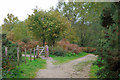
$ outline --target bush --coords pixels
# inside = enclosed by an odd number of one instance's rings
[[[62,47],[64,49],[71,52],[78,54],[78,53],[83,51],[82,50],[77,44],[70,44],[69,41],[65,40],[67,39],[62,39],[61,41],[57,42],[57,45]]]
[[[50,54],[52,54],[58,56],[66,56],[64,55],[68,52],[62,48],[63,47],[57,46],[56,47],[55,46],[51,52],[50,50]]]
[[[6,77],[7,74],[11,74],[15,75],[15,74],[13,70],[17,70],[16,66],[17,64],[17,49],[18,45],[16,44],[14,44],[6,38],[6,34],[2,34],[2,66],[3,70],[2,68],[2,74],[3,78]],[[8,47],[8,50],[7,54],[8,56],[5,55],[5,47]],[[20,57],[20,62],[21,60],[21,53],[19,49]],[[12,75],[11,77],[13,77]]]
[[[96,50],[96,48],[86,47],[84,49],[83,47],[83,51],[89,53],[97,51]]]
[[[77,56],[77,54],[75,53],[70,52],[65,55],[70,57],[73,56]]]
[[[52,46],[49,46],[49,54],[52,55],[53,54],[53,50]]]
[[[26,43],[30,41],[31,40],[27,37],[23,39],[22,42]]]
[[[26,47],[27,50],[31,49],[36,48],[37,45],[41,46],[41,44],[37,41],[30,41],[26,43],[25,43],[21,41],[17,41],[18,45],[21,46],[21,50],[24,51]]]

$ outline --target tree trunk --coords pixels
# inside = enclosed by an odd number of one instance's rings
[[[43,48],[45,45],[45,38],[43,38]]]
[[[55,42],[54,40],[53,43],[53,47],[55,43]]]

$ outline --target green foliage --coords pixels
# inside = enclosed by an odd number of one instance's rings
[[[5,77],[6,77],[7,74],[14,74],[16,73],[10,71],[12,70],[15,69],[13,70],[18,70],[16,67],[17,63],[18,65],[17,60],[17,49],[18,45],[17,44],[13,44],[12,42],[7,39],[5,34],[2,34],[2,68],[3,66],[2,72],[2,76]],[[7,57],[5,54],[5,47],[8,47]],[[21,52],[19,50],[20,57],[20,61],[21,59]],[[15,76],[10,76],[13,77]]]
[[[60,36],[65,35],[67,30],[69,31],[70,24],[69,22],[65,17],[61,16],[59,12],[57,11],[55,11],[51,10],[47,12],[41,10],[41,11],[36,10],[38,9],[34,9],[34,13],[28,17],[27,22],[29,28],[37,38],[43,40],[43,46],[45,43],[45,41],[53,44],[53,46],[55,42]]]
[[[29,32],[27,28],[26,22],[22,21],[19,21],[17,17],[16,17],[12,14],[7,14],[7,18],[4,19],[4,24],[2,26],[2,33],[5,33],[6,34],[8,39],[15,42],[15,41],[20,40],[21,40],[27,36],[28,37],[32,36],[31,35]],[[30,35],[28,35],[29,33]]]
[[[15,24],[19,21],[17,17],[16,18],[13,14],[9,14],[8,12],[7,16],[8,17],[4,19],[4,24],[2,26],[2,31],[3,33],[7,33],[13,29]]]
[[[73,56],[77,56],[77,54],[75,53],[70,52],[65,54],[67,55],[65,56],[69,56],[69,57]]]
[[[23,40],[25,38],[27,37],[25,36],[30,37],[28,34],[28,32],[29,32],[27,27],[25,23],[26,22],[20,22],[16,24],[15,25],[15,26],[10,33],[12,32],[13,34],[13,40],[15,41],[19,40]],[[11,35],[6,36],[9,37]]]
[[[99,23],[100,18],[99,18],[103,7],[111,3],[101,3],[91,2],[93,3],[89,2],[78,2],[72,1],[74,2],[69,1],[71,2],[59,2],[56,9],[57,10],[64,16],[68,18],[68,19],[71,23],[71,28],[72,26],[71,30],[72,29],[70,33],[69,31],[69,35],[64,36],[72,43],[75,43],[79,45],[79,46],[96,47],[98,43],[98,39],[102,36],[101,25]]]
[[[76,29],[72,27],[70,27],[70,32],[68,33],[69,34],[64,37],[69,40],[70,43],[77,43],[77,41],[79,38],[77,35]]]
[[[50,53],[50,54],[58,56],[65,56],[65,55],[67,51],[63,49],[63,48],[59,46],[55,46]]]
[[[36,75],[36,71],[38,71],[40,69],[45,69],[46,67],[46,60],[40,59],[33,60],[31,63],[28,56],[26,59],[28,59],[26,61],[27,63],[26,64],[24,63],[25,59],[25,57],[22,57],[22,59],[23,63],[19,66],[16,66],[20,69],[18,71],[14,70],[11,70],[15,73],[17,74],[16,75],[10,74],[7,75],[7,78],[12,78],[9,76],[13,75],[15,79],[16,78],[34,78]],[[15,72],[15,71],[16,71],[17,72]]]
[[[119,77],[120,71],[120,62],[119,58],[120,60],[120,55],[119,50],[120,50],[118,46],[118,35],[119,37],[118,31],[119,27],[118,29],[118,19],[114,16],[118,16],[117,13],[120,8],[116,6],[120,6],[118,4],[116,5],[115,3],[111,3],[111,6],[105,7],[102,12],[101,17],[101,24],[103,27],[103,29],[104,37],[100,39],[99,45],[99,49],[97,50],[99,53],[99,57],[97,61],[98,66],[101,67],[105,67],[103,68],[102,69],[97,72],[99,73],[97,73],[99,78],[119,78],[120,76]]]
[[[26,37],[22,39],[22,42],[26,43],[30,41],[31,40],[27,37]]]
[[[49,54],[52,55],[53,53],[53,47],[51,46],[49,46]]]
[[[89,73],[90,78],[94,78],[98,78],[96,74],[97,74],[97,72],[100,68],[99,69],[98,65],[92,64],[90,68],[90,75]],[[93,79],[91,79],[91,80],[92,80]]]

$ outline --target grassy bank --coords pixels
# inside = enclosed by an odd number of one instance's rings
[[[17,65],[17,70],[19,71],[13,71],[17,74],[15,74],[15,78],[34,78],[36,76],[36,72],[40,69],[42,69],[46,68],[46,60],[40,59],[41,58],[34,60],[33,59],[31,63],[29,59],[27,56],[26,62],[27,62],[25,65],[24,61],[24,57],[22,57],[23,62],[21,62],[23,63],[18,66]],[[7,75],[8,78],[12,76],[11,75]]]
[[[99,69],[100,68],[96,65],[93,65],[92,63],[90,70],[90,76],[89,74],[90,78],[97,78],[97,75],[96,74]]]
[[[52,64],[60,64],[68,62],[73,60],[87,55],[88,53],[83,52],[81,53],[77,54],[79,55],[75,55],[67,56],[68,55],[64,56],[60,56],[50,55],[50,57],[51,57],[56,61]]]
[[[46,68],[46,60],[40,59],[33,60],[31,63],[28,57],[27,59],[27,64],[24,63],[19,66],[20,67],[20,71],[22,71],[22,73],[18,73],[20,74],[16,77],[23,78],[34,78],[36,76],[36,72],[40,69],[42,69]]]

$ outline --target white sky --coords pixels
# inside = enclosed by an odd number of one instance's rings
[[[18,17],[18,19],[22,21],[26,19],[28,16],[28,14],[32,14],[33,10],[32,9],[36,8],[37,5],[38,7],[39,8],[45,10],[49,10],[51,6],[52,8],[52,6],[56,7],[56,5],[58,2],[58,0],[1,0],[0,3],[0,27],[2,23],[3,25],[4,18],[6,18],[8,13],[12,13],[13,15]]]

